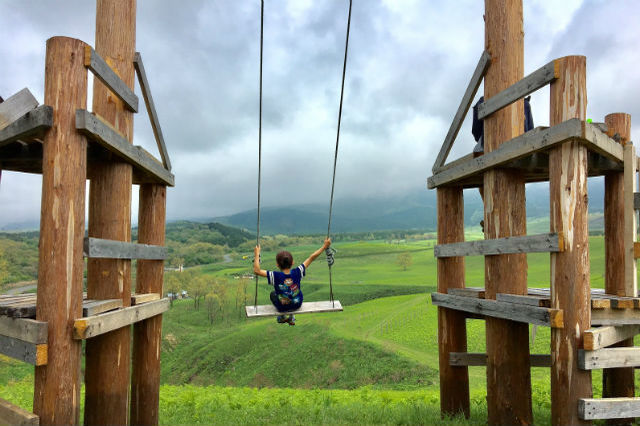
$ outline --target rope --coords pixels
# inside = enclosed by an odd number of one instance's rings
[[[330,200],[327,234],[327,238],[329,238],[331,232],[332,212],[334,195],[336,171],[339,146],[340,131],[344,92],[344,85],[345,81],[348,52],[348,46],[350,30],[350,26],[352,6],[352,0],[349,0],[349,8],[344,58],[341,87],[341,92],[338,118],[336,142],[335,148],[333,170]],[[335,250],[331,250],[328,247],[325,252],[329,268],[330,298],[333,306],[335,307],[332,285],[332,266],[335,260],[334,259]]]
[[[260,61],[259,84],[259,132],[258,167],[258,179],[257,202],[257,226],[256,245],[259,245],[260,231],[260,216],[261,194],[261,150],[262,142],[261,144],[262,111],[262,95],[263,65],[263,37],[264,15],[264,0],[261,0],[261,15],[260,38]],[[257,313],[258,283],[258,275],[255,275],[255,287],[254,308]]]

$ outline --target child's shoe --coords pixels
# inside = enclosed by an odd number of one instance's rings
[[[289,315],[289,318],[286,320],[290,326],[295,326],[295,316],[293,315]]]
[[[288,323],[288,315],[281,315],[277,316],[277,323],[281,323],[280,324],[284,323]]]

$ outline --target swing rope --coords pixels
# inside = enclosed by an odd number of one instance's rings
[[[261,150],[262,142],[261,144],[262,111],[262,97],[263,53],[263,35],[264,13],[264,0],[261,0],[261,16],[260,39],[260,60],[259,83],[259,132],[258,167],[258,179],[257,202],[257,228],[256,245],[259,246],[260,230],[260,215],[261,193]],[[258,283],[258,275],[255,275],[255,290],[254,307],[257,313]]]
[[[345,78],[348,53],[348,46],[350,30],[350,26],[352,6],[352,0],[349,0],[349,8],[345,48],[341,87],[341,92],[338,117],[337,133],[334,157],[332,182],[331,189],[328,224],[327,233],[327,238],[330,238],[331,229],[333,202],[334,196],[335,182],[339,144],[341,121],[343,103]],[[330,300],[335,308],[332,284],[332,267],[334,260],[335,249],[328,247],[325,252],[329,269]]]

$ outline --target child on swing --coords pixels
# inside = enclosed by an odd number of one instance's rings
[[[303,295],[301,289],[301,280],[306,274],[306,270],[313,261],[324,251],[331,245],[331,238],[326,238],[322,247],[314,252],[300,265],[292,270],[293,258],[290,252],[286,251],[279,252],[276,257],[276,262],[280,271],[268,271],[260,268],[260,247],[258,244],[254,250],[254,274],[267,278],[268,284],[274,286],[274,290],[270,294],[271,301],[275,308],[280,312],[289,312],[299,309],[303,301]],[[277,316],[277,323],[287,323],[291,326],[295,325],[295,317],[292,313]]]

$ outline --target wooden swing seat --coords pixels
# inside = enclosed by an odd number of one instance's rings
[[[303,302],[300,308],[297,310],[285,312],[280,312],[272,305],[245,306],[246,314],[247,317],[262,317],[275,316],[287,314],[325,313],[326,312],[340,312],[344,310],[339,300],[334,301]]]

